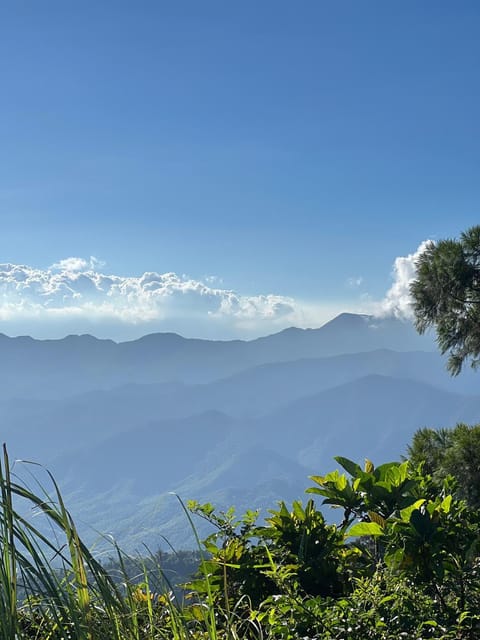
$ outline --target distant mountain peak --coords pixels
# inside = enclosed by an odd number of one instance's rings
[[[96,337],[91,334],[69,334],[63,338],[63,342],[75,342],[73,343],[82,342],[90,342],[90,343],[103,341],[108,342],[113,342],[108,339],[101,339]]]
[[[340,314],[328,322],[321,326],[322,329],[330,326],[346,328],[350,329],[354,329],[360,326],[364,326],[371,322],[375,318],[371,315],[363,314],[357,314],[344,312]]]
[[[179,334],[172,332],[156,332],[154,333],[147,334],[137,339],[127,342],[134,343],[151,343],[163,341],[164,342],[182,342],[190,339],[184,337]]]

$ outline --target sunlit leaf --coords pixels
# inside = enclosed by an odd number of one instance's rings
[[[364,469],[366,473],[372,473],[374,470],[374,464],[369,459],[365,459],[365,465]]]
[[[400,516],[403,522],[409,522],[411,517],[411,515],[415,510],[419,510],[421,506],[425,503],[425,499],[420,499],[416,501],[416,502],[400,511]]]
[[[382,528],[378,523],[374,522],[361,522],[353,525],[350,529],[347,535],[351,537],[370,536],[378,536],[383,535],[384,532]]]

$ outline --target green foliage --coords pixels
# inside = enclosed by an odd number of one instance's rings
[[[226,601],[227,606],[247,595],[251,604],[257,606],[264,600],[282,590],[296,589],[314,595],[340,594],[344,588],[341,569],[346,554],[343,545],[343,535],[338,532],[335,526],[327,525],[321,512],[316,509],[311,499],[304,508],[300,501],[294,502],[290,511],[282,501],[277,510],[271,510],[264,526],[257,525],[258,512],[247,512],[242,518],[236,518],[234,511],[218,514],[213,511],[211,505],[200,505],[194,502],[189,505],[193,512],[209,520],[217,529],[204,541],[205,549],[212,555],[207,562],[210,586],[217,595],[217,599]],[[205,580],[191,583],[192,588],[205,592]]]
[[[478,330],[480,323],[480,226],[474,226],[462,234],[459,240],[443,240],[437,243],[430,242],[418,260],[416,278],[411,285],[410,290],[413,297],[416,326],[420,333],[424,333],[428,327],[435,327],[437,334],[437,340],[442,353],[449,353],[448,369],[455,375],[459,373],[465,361],[470,359],[474,367],[478,365],[480,353],[480,334]]]
[[[218,528],[206,542],[206,547],[212,555],[209,562],[209,575],[218,603],[224,601],[229,606],[248,596],[248,608],[242,613],[261,625],[268,637],[285,639],[307,637],[392,639],[400,637],[463,638],[478,637],[478,621],[474,614],[479,604],[480,584],[477,574],[477,558],[480,522],[477,512],[452,495],[448,479],[440,486],[428,475],[406,461],[383,464],[377,467],[367,460],[364,469],[346,458],[336,458],[347,474],[336,470],[324,476],[311,477],[315,484],[307,493],[322,495],[324,503],[344,510],[343,522],[338,526],[327,524],[311,499],[305,506],[296,501],[290,510],[282,502],[261,527],[251,515],[237,520],[232,511],[218,516],[210,505],[192,505],[193,509]]]
[[[414,435],[411,443],[408,447],[408,458],[412,466],[416,468],[421,464],[423,473],[436,477],[441,481],[447,474],[442,474],[442,463],[445,451],[451,444],[453,430],[447,429],[439,429],[423,428],[417,430]]]
[[[452,489],[456,497],[463,499],[474,509],[480,509],[480,425],[469,426],[464,424],[458,424],[454,429],[421,429],[416,432],[408,449],[408,458],[415,467],[423,463],[423,472],[431,475],[438,487],[452,476],[456,484]]]
[[[460,579],[462,573],[473,559],[478,543],[479,518],[476,511],[469,510],[465,502],[452,498],[447,480],[439,490],[430,479],[412,467],[409,462],[384,464],[376,468],[367,460],[365,471],[342,458],[337,458],[344,468],[350,470],[351,479],[337,472],[321,477],[311,477],[318,486],[307,491],[325,496],[325,502],[346,509],[342,527],[350,538],[367,536],[376,538],[376,557],[394,570],[414,578],[418,582],[427,582],[439,593],[445,578]]]
[[[335,526],[326,524],[323,515],[315,506],[314,500],[309,500],[304,508],[300,501],[294,501],[290,512],[282,501],[278,510],[271,510],[266,522],[270,525],[261,530],[261,539],[279,563],[296,567],[296,576],[299,586],[306,594],[324,596],[342,594],[345,588],[342,571],[346,555],[342,535]]]
[[[415,479],[409,472],[408,462],[401,463],[395,462],[387,463],[375,468],[373,464],[367,460],[363,471],[359,465],[338,456],[336,460],[351,476],[350,480],[337,470],[324,476],[310,476],[317,486],[309,488],[306,492],[324,496],[323,504],[328,504],[336,508],[344,508],[344,518],[341,526],[344,532],[355,519],[366,520],[383,527],[385,520],[397,512],[410,506],[418,498],[417,485]],[[370,527],[373,532],[376,527]]]
[[[479,513],[454,493],[451,478],[440,479],[424,472],[426,463],[392,462],[375,467],[368,459],[364,468],[345,458],[336,458],[344,472],[336,470],[323,476],[314,476],[310,494],[321,496],[325,504],[344,510],[340,525],[329,524],[311,498],[304,504],[296,500],[289,509],[282,501],[261,524],[255,510],[238,517],[233,509],[218,513],[211,504],[189,503],[187,513],[206,518],[213,528],[200,553],[177,555],[181,566],[193,561],[201,568],[189,584],[186,603],[180,600],[170,587],[162,553],[133,561],[116,549],[117,557],[103,568],[82,543],[55,484],[56,501],[46,500],[12,479],[5,451],[0,471],[0,540],[2,553],[0,571],[0,637],[15,640],[57,640],[68,638],[95,640],[292,640],[307,638],[338,640],[391,640],[399,638],[435,638],[439,640],[472,640],[480,637]],[[56,545],[16,511],[15,500],[20,497],[39,509],[61,535]],[[47,559],[56,556],[61,566],[52,567]],[[450,435],[442,434],[443,441],[451,443]]]

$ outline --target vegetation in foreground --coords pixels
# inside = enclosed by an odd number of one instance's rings
[[[318,638],[345,640],[415,638],[471,639],[480,637],[479,515],[477,494],[472,492],[478,465],[472,467],[470,476],[464,464],[455,480],[455,456],[480,437],[480,428],[461,425],[451,431],[419,430],[411,444],[409,460],[375,466],[368,460],[363,468],[344,457],[335,458],[341,470],[313,477],[309,493],[339,511],[338,524],[328,524],[313,500],[288,506],[282,502],[262,524],[253,510],[238,518],[232,510],[218,514],[211,505],[189,504],[185,511],[189,521],[194,513],[212,523],[216,530],[201,544],[200,569],[182,597],[172,589],[159,561],[144,560],[136,579],[131,580],[130,559],[116,548],[117,564],[123,579],[119,582],[82,543],[58,490],[55,503],[32,492],[12,475],[5,448],[0,477],[1,500],[0,637],[6,639],[152,640],[157,639],[271,639]],[[16,508],[17,501],[28,502],[34,510],[42,513],[52,526],[52,535],[46,535]]]

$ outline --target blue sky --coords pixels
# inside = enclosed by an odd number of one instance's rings
[[[422,241],[455,235],[479,221],[480,114],[480,7],[477,2],[333,2],[303,1],[185,2],[12,2],[0,6],[0,262],[23,266],[15,271],[4,268],[0,277],[0,331],[48,336],[86,330],[123,339],[152,330],[178,330],[186,334],[215,336],[254,335],[294,323],[306,326],[320,324],[340,310],[367,311],[382,303],[391,285],[394,259],[414,253]],[[141,307],[132,318],[104,311],[124,295],[122,309],[137,305],[141,278],[146,271],[158,274],[154,309]],[[115,277],[116,295],[100,287],[98,275]],[[242,314],[218,309],[234,296]]]

